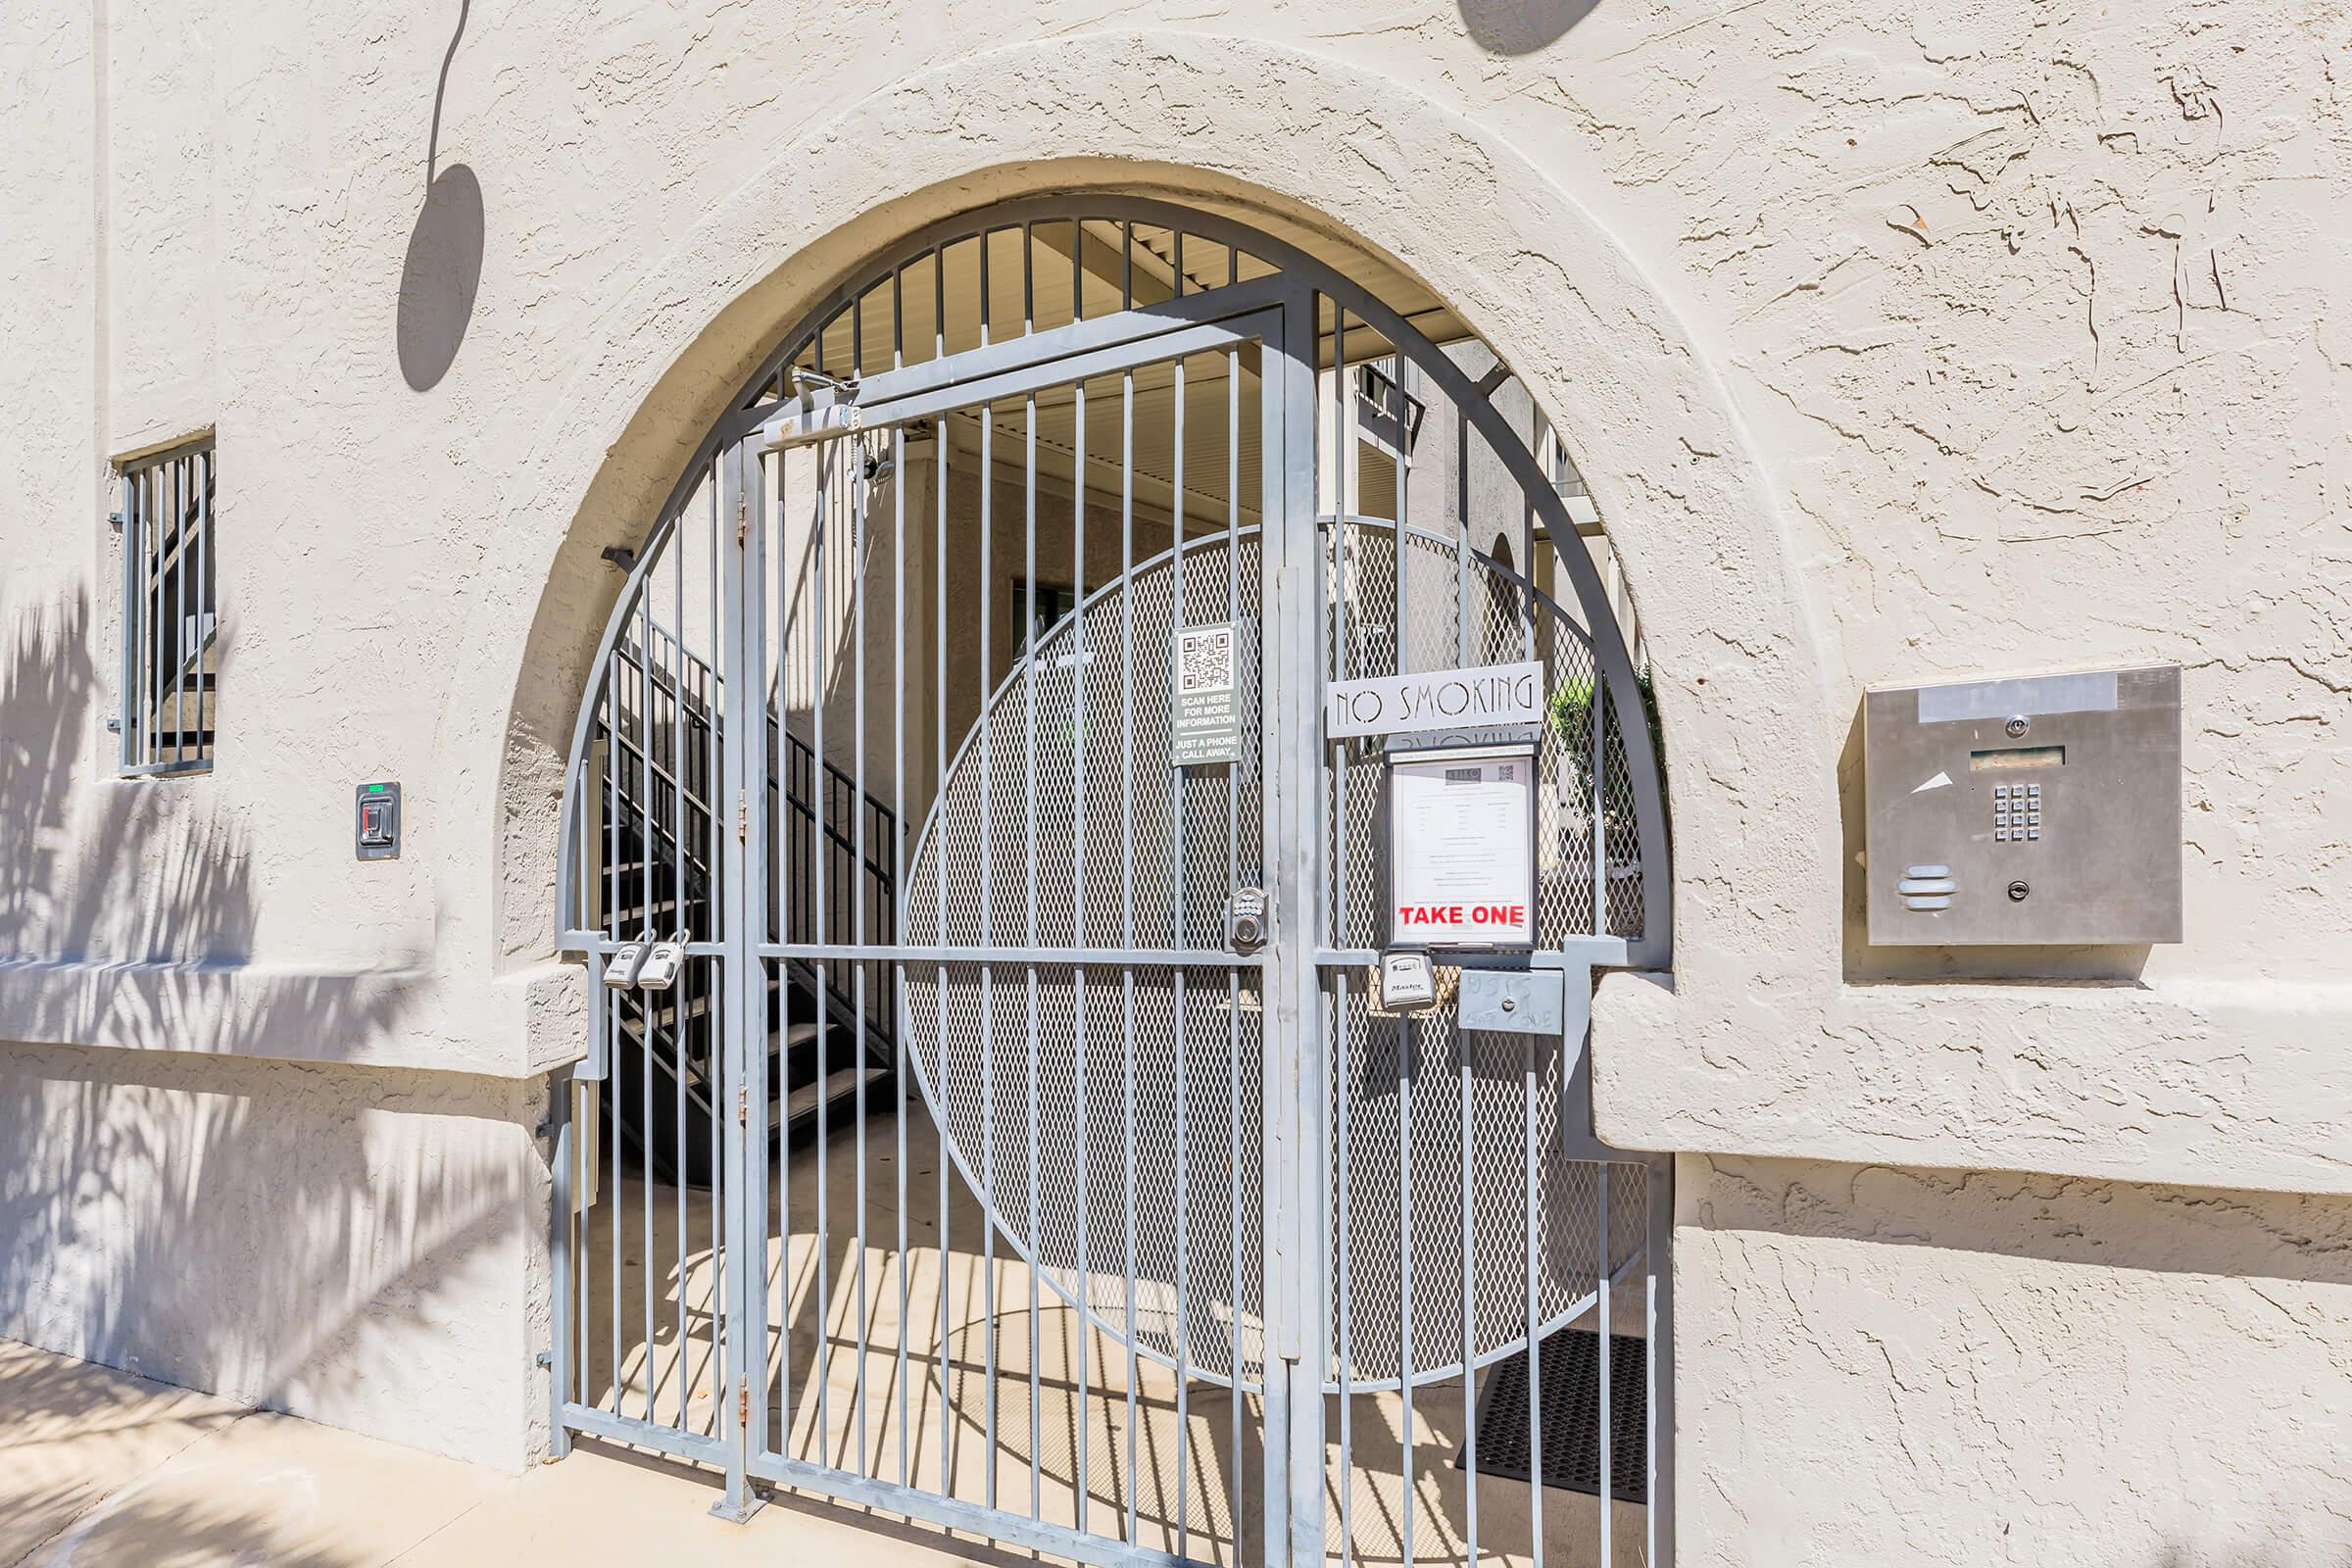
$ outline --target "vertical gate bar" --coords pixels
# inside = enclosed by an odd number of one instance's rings
[[[743,755],[739,816],[749,833],[740,837],[735,927],[744,932],[736,1026],[742,1045],[737,1121],[757,1115],[757,1137],[747,1140],[738,1240],[746,1273],[747,1334],[757,1325],[759,1366],[751,1412],[757,1446],[763,1452],[768,1436],[767,1318],[769,1142],[775,1141],[777,1322],[774,1328],[778,1448],[791,1442],[795,1416],[790,1326],[793,1224],[789,1095],[793,983],[788,960],[768,960],[757,953],[762,939],[789,937],[795,912],[796,848],[802,840],[792,793],[798,755],[788,722],[795,678],[795,628],[805,617],[788,613],[792,495],[787,458],[779,452],[772,457],[774,499],[769,510],[769,459],[753,458],[759,507],[749,518],[752,552],[744,568],[746,612],[738,749]],[[770,1096],[765,1080],[771,1055],[768,988],[771,971],[776,983],[775,1058],[782,1093]],[[765,691],[772,662],[778,698],[772,727]],[[813,512],[821,480],[800,504]],[[776,560],[773,577],[765,569],[770,547]],[[773,651],[768,646],[772,582]]]
[[[1407,1481],[1401,1495],[1401,1557],[1403,1568],[1413,1568],[1414,1487],[1408,1483],[1416,1472],[1413,1363],[1414,1286],[1413,1279],[1413,1243],[1414,1237],[1412,1113],[1413,1081],[1419,1069],[1420,1028],[1415,1018],[1401,1017],[1397,1020],[1398,1081],[1399,1236],[1401,1454]]]
[[[654,1189],[657,1163],[653,1155],[653,1067],[658,1030],[656,1005],[641,993],[637,996],[640,1095],[637,1110],[641,1201],[641,1270],[642,1364],[646,1382],[645,1420],[656,1424],[656,1393],[660,1380],[654,1368]],[[658,806],[653,783],[655,659],[650,599],[655,579],[650,571],[639,586],[639,692],[636,714],[640,790],[633,813],[639,843],[638,881],[646,940],[653,940],[656,894]]]
[[[1598,1492],[1599,1562],[1604,1566],[1613,1563],[1612,1495],[1612,1406],[1610,1385],[1613,1355],[1611,1329],[1611,1284],[1609,1266],[1609,1162],[1597,1163],[1596,1294],[1598,1321],[1596,1396],[1598,1433],[1597,1480]]]
[[[1592,930],[1596,935],[1607,935],[1611,927],[1608,899],[1608,861],[1605,813],[1605,745],[1608,691],[1599,662],[1598,650],[1592,650],[1593,667],[1590,683],[1589,725],[1591,799],[1589,803],[1592,822],[1593,870],[1592,875],[1593,912]]]
[[[1176,1355],[1175,1376],[1176,1424],[1175,1456],[1177,1510],[1177,1556],[1189,1556],[1189,1419],[1186,1305],[1189,1296],[1189,1204],[1187,1148],[1190,1114],[1187,970],[1181,963],[1173,969],[1175,1054]],[[1186,362],[1181,357],[1172,364],[1172,425],[1171,550],[1173,564],[1172,652],[1186,623],[1186,569],[1184,552]],[[1189,877],[1185,844],[1187,771],[1171,765],[1169,789],[1173,924],[1172,945],[1180,950],[1192,947],[1186,894]],[[1126,224],[1131,291],[1133,223]]]
[[[1231,1450],[1234,1494],[1231,1509],[1238,1562],[1248,1488],[1244,1464],[1241,1328],[1244,1300],[1242,1263],[1242,1135],[1241,1122],[1240,970],[1229,965],[1227,971],[1229,1149],[1228,1181],[1234,1222],[1231,1249],[1231,1299],[1235,1323],[1232,1345]],[[1227,620],[1240,632],[1239,553],[1239,352],[1229,348],[1226,357],[1227,416],[1227,493],[1225,557],[1227,583]],[[1226,854],[1228,890],[1239,886],[1239,764],[1227,768]],[[1271,1409],[1274,1398],[1273,1348],[1262,1279],[1259,1301],[1261,1412]],[[1265,694],[1261,685],[1259,704],[1260,751],[1259,791],[1262,802],[1267,761],[1263,742]],[[1175,238],[1178,295],[1183,293],[1182,233]],[[1269,547],[1272,518],[1261,518],[1260,559]],[[1261,1550],[1270,1554],[1276,1549],[1275,1538],[1262,1536]],[[1259,1220],[1264,1230],[1263,1170],[1261,1166]],[[1261,1032],[1265,997],[1260,979]]]
[[[1460,1239],[1463,1428],[1466,1436],[1460,1464],[1464,1475],[1466,1568],[1479,1568],[1479,1481],[1476,1396],[1476,1315],[1475,1232],[1472,1151],[1474,1131],[1475,1086],[1470,1040],[1457,1026],[1455,1040],[1460,1058]]]
[[[1338,1320],[1336,1378],[1339,1389],[1340,1458],[1339,1498],[1342,1565],[1353,1565],[1352,1359],[1354,1350],[1351,1295],[1351,1151],[1346,1076],[1338,1078],[1336,1147],[1339,1223],[1337,1228]],[[1334,371],[1330,441],[1334,479],[1333,519],[1332,677],[1348,679],[1356,670],[1348,640],[1348,565],[1352,531],[1338,475],[1347,446],[1341,393],[1345,353],[1345,309],[1334,299]],[[1347,849],[1340,836],[1347,832],[1349,755],[1348,741],[1333,741],[1328,753],[1333,778],[1333,863],[1331,934],[1336,945],[1350,932]],[[1351,1070],[1348,984],[1344,976],[1338,983],[1335,1029],[1341,1074]],[[1319,408],[1311,435],[1318,444],[1324,439]],[[1399,613],[1396,633],[1401,649],[1404,623]],[[1402,565],[1400,537],[1397,568]]]
[[[210,447],[201,455],[202,470],[201,504],[203,509],[198,543],[199,617],[211,613],[211,623],[202,627],[203,636],[199,644],[199,729],[212,737],[209,746],[218,746],[216,673],[218,664],[211,652],[220,619],[215,602],[211,546],[214,530],[216,454]]]
[[[851,533],[848,556],[853,581],[854,743],[852,799],[853,842],[848,877],[852,888],[851,942],[861,945],[873,941],[866,924],[865,685],[866,640],[867,484],[865,444],[862,435],[853,437],[848,475]],[[868,1354],[866,1068],[870,1050],[868,1018],[868,964],[860,960],[853,966],[854,1002],[857,1014],[857,1052],[854,1082],[855,1161],[857,1260],[856,1410],[858,1475],[870,1476],[875,1468],[869,1452],[867,1359]],[[855,308],[854,335],[858,346],[852,375],[862,374],[862,303]]]
[[[948,760],[946,742],[948,684],[946,652],[948,541],[949,423],[943,415],[933,425],[935,474],[934,618],[932,629],[935,662],[933,693],[935,799],[945,795]],[[938,1348],[940,1398],[940,1494],[953,1496],[953,1344],[950,1315],[951,1210],[950,1160],[943,1133],[938,1159]],[[935,967],[935,1027],[939,1081],[946,1082],[947,1058],[948,971],[944,961]],[[935,248],[935,354],[946,356],[944,249]],[[945,866],[933,877],[936,899],[935,939],[944,947],[949,942]]]
[[[763,1289],[764,1268],[751,1257],[754,1241],[764,1253],[764,1215],[754,1218],[747,1189],[747,1128],[740,1119],[723,1117],[721,1162],[714,1176],[714,1197],[724,1204],[725,1246],[713,1284],[714,1341],[724,1366],[718,1425],[725,1434],[725,1491],[711,1512],[739,1522],[756,1507],[747,1469],[754,1441],[749,1409],[756,1323],[753,1292]],[[729,446],[719,468],[721,513],[731,499],[737,522],[736,550],[721,570],[722,613],[718,640],[724,718],[715,728],[734,739],[719,746],[722,790],[743,799],[750,751],[746,727],[756,681],[749,666],[748,599],[759,590],[759,543],[748,523],[754,488],[747,482],[745,445]],[[738,998],[755,988],[745,960],[755,935],[742,922],[751,876],[736,876],[733,918],[719,920],[721,977],[729,994]],[[733,1006],[725,1028],[713,1037],[720,1050],[722,1085],[743,1085],[748,1035],[743,1007]]]
[[[611,1358],[608,1369],[612,1396],[612,1414],[620,1415],[620,1299],[621,1250],[619,1245],[620,1092],[622,1084],[618,1054],[620,995],[616,992],[604,1009],[605,1036],[603,1046],[606,1074],[599,1110],[609,1129],[604,1141],[612,1163],[612,1182],[600,1195],[607,1212],[610,1241],[610,1309]],[[625,658],[622,665],[608,671],[605,695],[607,750],[603,771],[606,801],[608,897],[605,922],[611,939],[620,941],[624,912],[621,894],[620,779],[626,759],[620,749]]]
[[[164,616],[165,575],[169,559],[172,502],[170,465],[159,465],[155,470],[158,526],[155,531],[155,552],[152,566],[152,589],[153,611],[149,640],[150,666],[148,690],[145,695],[154,715],[150,737],[151,761],[162,762],[164,748],[163,711],[163,684],[168,637]]]
[[[809,798],[813,814],[806,873],[811,880],[812,940],[821,946],[831,940],[826,871],[831,858],[828,835],[829,760],[824,722],[832,689],[832,661],[837,644],[830,616],[828,549],[834,488],[840,467],[847,465],[847,440],[835,439],[817,447],[810,580],[814,595],[809,673],[813,738],[809,764]],[[812,959],[816,1076],[814,1152],[816,1360],[811,1369],[816,1390],[816,1436],[821,1463],[833,1463],[830,1398],[833,1331],[829,1249],[829,1143],[831,966],[822,955]],[[790,1140],[786,1135],[778,1158],[789,1167]],[[784,591],[779,566],[779,596]],[[783,1223],[790,1230],[789,1209]]]
[[[993,407],[984,403],[979,410],[979,608],[980,641],[976,708],[980,746],[981,852],[979,858],[981,934],[982,946],[994,947],[994,864],[997,844],[993,810],[993,724],[989,722],[988,698],[992,682]],[[998,1335],[996,1308],[996,1223],[989,1217],[982,1222],[982,1316],[988,1327],[984,1350],[984,1449],[991,1457],[983,1475],[986,1503],[997,1507]],[[983,1144],[981,1184],[993,1194],[996,1179],[994,1056],[996,1042],[992,964],[980,966],[981,994]],[[986,341],[988,325],[985,232],[982,238],[982,340]]]
[[[575,1262],[572,1162],[574,1143],[572,1107],[579,1089],[566,1072],[551,1078],[553,1137],[550,1159],[551,1199],[551,1269],[556,1288],[552,1291],[549,1382],[549,1458],[562,1460],[570,1450],[570,1432],[564,1418],[576,1357],[572,1310]]]
[[[1087,807],[1088,801],[1086,699],[1091,641],[1087,632],[1085,569],[1086,532],[1086,387],[1083,379],[1073,386],[1073,631],[1076,647],[1071,651],[1074,724],[1073,890],[1075,943],[1082,948],[1087,944]],[[1073,970],[1077,1178],[1076,1250],[1081,1290],[1091,1298],[1093,1267],[1089,1237],[1090,1190],[1088,1164],[1088,1001],[1086,969],[1081,965]],[[1088,1500],[1087,1402],[1089,1392],[1089,1315],[1081,1306],[1077,1327],[1075,1471],[1075,1527],[1084,1534]],[[1073,297],[1076,292],[1077,261],[1073,249]]]
[[[1467,409],[1457,408],[1456,478],[1455,599],[1457,637],[1456,665],[1467,667],[1469,660],[1469,593],[1468,580],[1471,519],[1470,511],[1470,425]]]
[[[898,1319],[893,1426],[897,1438],[899,1485],[909,1486],[911,1455],[907,1425],[912,1401],[909,1387],[910,1292],[907,1221],[906,1026],[909,1017],[904,960],[891,964],[896,1247]],[[894,810],[891,826],[892,900],[890,941],[895,945],[904,939],[904,923],[897,906],[906,889],[904,815],[907,808],[905,762],[906,670],[905,569],[906,463],[905,425],[894,425],[891,432],[892,542],[893,576],[892,593],[892,796]],[[893,369],[905,366],[904,267],[892,270]]]
[[[1036,666],[1037,638],[1037,398],[1033,391],[1024,399],[1025,634],[1023,639],[1025,856],[1025,943],[1033,951],[1040,943],[1036,742],[1037,718]],[[1027,1210],[1029,1217],[1029,1329],[1031,1514],[1042,1520],[1042,1426],[1039,1271],[1042,1265],[1042,1215],[1040,1205],[1039,988],[1037,964],[1027,963]],[[1024,324],[1033,308],[1024,262]]]
[[[1539,1207],[1536,1114],[1539,1105],[1535,1035],[1523,1036],[1523,1187],[1525,1245],[1523,1259],[1524,1311],[1529,1373],[1529,1474],[1532,1563],[1542,1568],[1544,1553],[1542,1434],[1542,1362],[1538,1298]]]
[[[721,595],[725,566],[721,541],[721,462],[714,458],[707,476],[710,506],[704,544],[707,569],[708,623],[712,630],[711,663],[705,677],[702,775],[706,796],[706,874],[712,942],[723,944],[730,924],[723,915],[734,886],[726,876],[721,821],[723,795],[721,714],[725,698],[719,673],[726,664]],[[723,1031],[732,1026],[734,1010],[727,997],[728,963],[722,953],[709,960],[704,1058],[710,1111],[709,1148],[710,1248],[709,1298],[713,1437],[718,1435],[724,1419],[724,1375],[720,1363],[723,1298],[721,1291],[728,1189],[724,1159],[723,1104],[727,1083],[722,1057]]]
[[[1652,1568],[1671,1568],[1675,1558],[1675,1467],[1673,1450],[1672,1257],[1675,1165],[1672,1153],[1650,1158],[1644,1185],[1646,1208],[1645,1327],[1646,1414],[1645,1418],[1647,1564]]]
[[[1276,669],[1284,722],[1272,728],[1283,744],[1275,842],[1282,858],[1274,879],[1289,906],[1277,914],[1277,928],[1296,934],[1276,976],[1282,989],[1274,1014],[1281,1023],[1288,1081],[1281,1084],[1286,1153],[1283,1242],[1288,1257],[1284,1311],[1290,1340],[1280,1435],[1287,1449],[1280,1511],[1288,1533],[1287,1556],[1298,1568],[1319,1568],[1324,1554],[1324,1396],[1328,1300],[1319,1219],[1323,1205],[1325,1062],[1311,902],[1320,896],[1322,852],[1312,782],[1320,771],[1319,724],[1320,632],[1315,601],[1320,567],[1311,433],[1315,417],[1311,321],[1296,332],[1277,326],[1261,345],[1261,453],[1281,453],[1281,464],[1260,461],[1261,516],[1281,520],[1282,565],[1270,578],[1278,597],[1261,608],[1260,620],[1281,631]],[[1306,312],[1296,292],[1289,301],[1288,321],[1297,324]],[[1238,385],[1230,417],[1239,423]]]
[[[691,958],[682,958],[671,1031],[672,1052],[674,1247],[676,1379],[678,1395],[677,1428],[688,1429],[689,1334],[687,1316],[687,1101],[686,1032],[697,967]],[[682,513],[672,520],[670,538],[665,546],[673,582],[670,787],[672,809],[672,886],[681,942],[693,934],[687,929],[686,720],[687,684],[684,609],[684,520]]]
[[[1138,1354],[1136,1345],[1137,1267],[1135,1079],[1136,1065],[1134,966],[1122,967],[1124,1054],[1125,1296],[1127,1353],[1127,1483],[1126,1541],[1136,1545],[1138,1531]],[[1134,816],[1135,812],[1133,592],[1120,594],[1122,646],[1121,719],[1122,942],[1131,950],[1136,946]],[[1134,374],[1131,368],[1122,375],[1120,582],[1125,583],[1133,569]]]
[[[1340,1470],[1339,1494],[1342,1568],[1351,1568],[1353,1560],[1352,1514],[1353,1474],[1351,1406],[1355,1396],[1350,1386],[1354,1349],[1351,1302],[1351,1179],[1352,1153],[1349,1127],[1349,1081],[1354,1075],[1349,1010],[1349,983],[1344,973],[1338,982],[1335,1034],[1337,1038],[1336,1148],[1338,1222],[1336,1228],[1337,1308],[1336,1370],[1340,1426]]]

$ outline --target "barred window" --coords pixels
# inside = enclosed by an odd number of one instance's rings
[[[128,776],[209,771],[213,764],[216,730],[218,645],[213,543],[215,456],[210,438],[122,466],[122,710],[118,719],[122,772]]]

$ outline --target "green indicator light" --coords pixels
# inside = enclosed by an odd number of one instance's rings
[[[370,794],[388,793],[389,785],[379,783],[367,786],[367,792]]]

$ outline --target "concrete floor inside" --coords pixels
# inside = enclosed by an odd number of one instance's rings
[[[1180,1391],[1172,1366],[1130,1351],[1102,1323],[1124,1324],[1124,1280],[1093,1280],[1093,1327],[997,1235],[992,1247],[974,1195],[951,1170],[943,1241],[939,1139],[919,1098],[905,1107],[905,1206],[900,1201],[898,1108],[884,1097],[868,1107],[861,1194],[854,1125],[791,1152],[787,1168],[771,1170],[766,1282],[769,1451],[897,1483],[1215,1564],[1256,1562],[1262,1455],[1257,1397],[1191,1378]],[[1589,1494],[1466,1472],[1457,1461],[1475,1407],[1458,1377],[1417,1390],[1410,1413],[1395,1392],[1349,1398],[1344,1459],[1341,1399],[1327,1397],[1327,1544],[1331,1560],[1366,1564],[1534,1563],[1534,1520],[1540,1508],[1544,1563],[1563,1568],[1602,1562],[1600,1502]],[[609,1163],[591,1224],[586,1289],[589,1403],[697,1433],[714,1433],[717,1379],[711,1346],[716,1239],[709,1192],[644,1181],[624,1165],[616,1186]],[[1611,1503],[1609,1562],[1643,1563],[1644,1508]],[[1611,1304],[1618,1323],[1639,1323],[1639,1296],[1621,1288]]]

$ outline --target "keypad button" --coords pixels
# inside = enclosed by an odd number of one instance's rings
[[[2029,786],[2030,796],[2034,798],[2039,798],[2042,792],[2042,788],[2038,783]]]
[[[1996,784],[1993,789],[1993,793],[1996,800],[2006,798],[2010,792],[2010,787],[2005,784]]]
[[[2028,839],[2034,841],[2038,841],[2040,834],[2038,826],[2031,826],[2026,830]]]
[[[2009,830],[2005,827],[1998,827],[1995,833],[1996,842],[2007,842],[2009,838]]]

